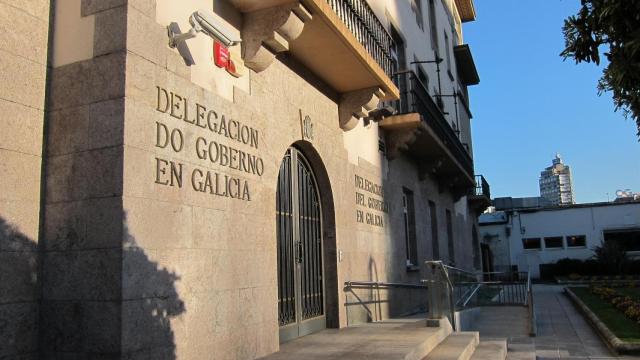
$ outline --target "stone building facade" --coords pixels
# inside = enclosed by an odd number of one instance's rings
[[[437,259],[468,269],[480,269],[476,219],[489,194],[475,191],[467,87],[478,82],[469,47],[462,43],[461,22],[476,19],[472,0],[356,1],[349,8],[344,1],[150,0],[33,0],[20,2],[0,0],[1,23],[9,39],[1,44],[0,133],[0,277],[0,357],[49,358],[254,359],[277,351],[280,342],[328,327],[339,327],[424,310],[425,295],[417,291],[356,289],[344,285],[351,281],[419,284],[424,277],[424,260]],[[242,39],[242,43],[228,47],[204,33],[170,47],[168,30],[184,34],[199,20],[188,20],[200,8],[229,37]]]

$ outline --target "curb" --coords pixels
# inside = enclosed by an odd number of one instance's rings
[[[575,295],[569,288],[565,287],[564,290],[567,295],[586,318],[588,322],[592,325],[609,347],[618,353],[623,354],[640,353],[640,344],[627,342],[623,341],[614,334],[582,301],[582,300]]]

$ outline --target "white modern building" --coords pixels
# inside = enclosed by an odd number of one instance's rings
[[[572,179],[570,167],[564,164],[559,153],[555,157],[552,161],[552,165],[541,172],[539,182],[540,192],[540,196],[546,199],[554,205],[566,205],[575,203],[575,198],[573,192]]]
[[[484,262],[492,266],[494,271],[504,271],[517,268],[518,271],[530,271],[535,278],[539,277],[541,265],[554,263],[562,258],[589,259],[594,255],[593,248],[605,241],[620,241],[629,252],[640,251],[640,202],[611,202],[568,205],[560,207],[519,207],[523,202],[514,201],[515,206],[509,208],[499,207],[480,216],[479,223]]]

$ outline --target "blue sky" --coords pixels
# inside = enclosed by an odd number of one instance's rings
[[[637,140],[635,122],[625,119],[621,111],[615,113],[610,94],[597,95],[596,84],[602,69],[592,64],[576,64],[571,60],[563,61],[559,54],[565,48],[561,29],[564,18],[577,12],[580,0],[476,0],[477,21],[464,25],[464,41],[470,45],[481,80],[480,84],[470,88],[471,107],[474,117],[472,124],[476,173],[485,175],[491,186],[492,197],[509,196],[539,196],[538,180],[540,171],[550,164],[557,151],[572,169],[575,195],[578,203],[607,201],[607,192],[612,200],[617,189],[628,189],[640,192],[640,144]]]

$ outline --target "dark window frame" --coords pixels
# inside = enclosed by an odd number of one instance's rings
[[[416,17],[416,22],[419,28],[423,31],[424,31],[424,18],[422,6],[422,0],[411,0],[412,9]]]
[[[435,201],[428,201],[430,216],[431,231],[432,251],[432,256],[433,260],[440,260],[440,254],[439,247],[440,249],[438,230],[438,224],[437,207]]]
[[[587,246],[587,240],[586,235],[568,235],[570,236],[566,236],[566,242],[567,248],[586,248]],[[570,245],[570,239],[573,238],[580,238],[583,240],[583,244],[579,245]]]
[[[539,237],[533,237],[529,238],[522,238],[522,245],[524,250],[541,250],[542,248],[542,239]],[[537,247],[527,247],[527,242],[529,241],[537,241],[538,245]]]
[[[439,54],[438,34],[437,29],[436,1],[434,0],[429,0],[429,22],[431,42],[431,46],[435,53]]]
[[[419,265],[418,264],[417,240],[415,214],[415,205],[413,197],[413,191],[403,187],[402,192],[402,200],[403,218],[405,230],[406,265],[408,269]]]
[[[545,249],[563,249],[564,247],[564,238],[561,236],[551,236],[547,237],[544,237],[544,245]],[[558,246],[549,246],[548,243],[549,240],[554,241],[560,240],[560,245]]]
[[[446,208],[446,218],[447,236],[447,240],[449,256],[449,262],[453,265],[455,265],[455,245],[453,229],[453,218],[452,211]]]

